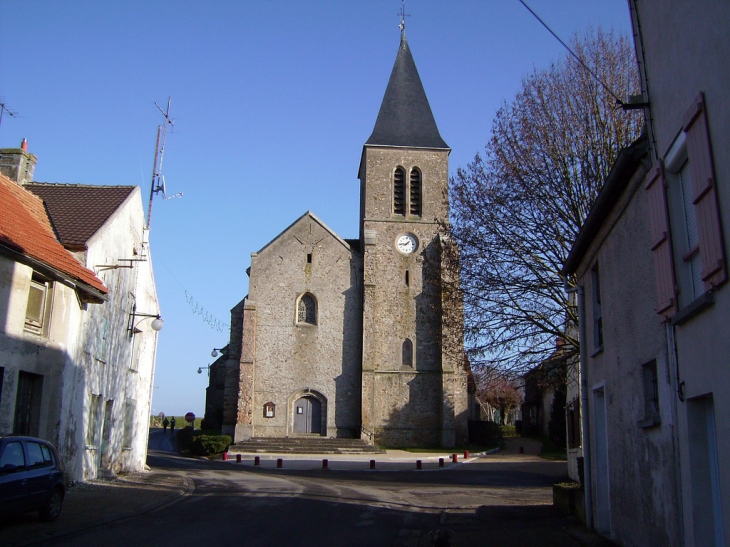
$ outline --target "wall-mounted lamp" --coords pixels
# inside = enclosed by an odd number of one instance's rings
[[[211,365],[210,365],[203,367],[199,367],[197,371],[198,374],[202,374],[202,371],[205,369],[209,370],[208,371],[208,376],[210,376],[210,371]]]
[[[218,354],[219,350],[222,354],[225,348],[214,348],[211,353],[211,356],[214,358],[218,356]]]
[[[150,318],[155,318],[150,325],[153,331],[158,332],[164,327],[164,322],[160,315],[161,314],[154,314],[136,313],[136,304],[135,304],[128,320],[128,331],[130,336],[134,335],[137,329],[137,326],[144,320]],[[141,317],[140,321],[135,324],[135,319]]]

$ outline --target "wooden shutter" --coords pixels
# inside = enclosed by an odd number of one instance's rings
[[[397,167],[394,172],[393,206],[393,212],[397,215],[405,215],[405,172],[403,168]]]
[[[675,279],[667,209],[666,184],[662,168],[661,166],[650,171],[645,180],[645,188],[647,193],[649,208],[651,245],[654,257],[657,297],[657,307],[656,311],[660,316],[662,321],[668,320],[676,311],[676,302]]]
[[[702,278],[707,292],[727,280],[727,269],[725,263],[723,239],[717,200],[715,179],[705,105],[703,94],[700,93],[686,114],[684,120],[684,130],[686,134],[687,152],[690,168],[693,191],[693,201],[696,213],[700,255],[702,264]]]

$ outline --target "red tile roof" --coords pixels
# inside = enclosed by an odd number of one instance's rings
[[[87,242],[91,238],[132,192],[135,186],[101,186],[72,184],[38,183],[25,183],[24,188],[36,195],[44,201],[55,230],[61,243],[68,248],[75,249],[84,248]]]
[[[58,242],[41,199],[26,190],[5,176],[0,174],[0,244],[51,267],[75,282],[82,282],[82,291],[86,285],[105,295],[108,290],[94,272],[82,266],[75,257]],[[84,292],[90,292],[88,288]]]

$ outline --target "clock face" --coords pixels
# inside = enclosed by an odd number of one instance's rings
[[[417,247],[417,241],[416,237],[412,234],[404,234],[399,236],[396,241],[396,248],[401,252],[405,254],[409,254],[415,251]]]

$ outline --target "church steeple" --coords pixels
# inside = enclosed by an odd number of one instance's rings
[[[390,77],[373,132],[365,145],[446,149],[450,148],[441,137],[439,132],[403,30],[402,28],[401,40],[394,66]]]

